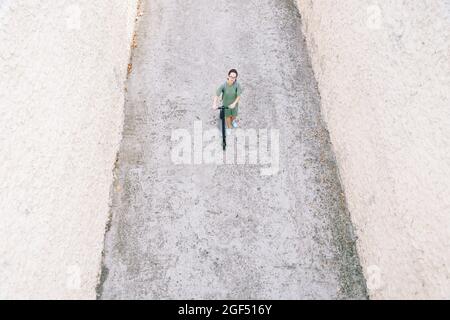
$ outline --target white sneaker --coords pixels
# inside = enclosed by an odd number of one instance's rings
[[[238,125],[235,119],[234,121],[233,119],[232,124],[233,128],[237,128],[238,126]]]

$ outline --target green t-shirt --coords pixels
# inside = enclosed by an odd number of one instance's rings
[[[228,82],[226,82],[223,84],[217,89],[216,94],[219,98],[221,95],[223,91],[222,102],[223,100],[223,105],[227,107],[235,101],[237,97],[241,95],[242,91],[240,84],[236,82],[232,85],[228,85]],[[238,107],[238,104],[236,104],[236,107]]]

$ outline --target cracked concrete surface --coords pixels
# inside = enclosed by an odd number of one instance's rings
[[[133,55],[133,70],[129,80],[123,137],[115,172],[116,177],[112,192],[111,220],[106,235],[101,279],[97,294],[102,299],[366,299],[366,289],[355,247],[353,234],[328,135],[320,116],[320,100],[301,30],[300,18],[292,0],[227,1],[223,0],[154,0],[142,2],[143,15],[137,29],[137,46]],[[171,131],[182,127],[192,131],[194,121],[201,120],[205,129],[216,128],[218,113],[211,110],[212,96],[216,88],[225,81],[226,71],[237,67],[244,90],[240,106],[240,125],[245,128],[276,128],[280,134],[279,173],[262,177],[259,165],[177,165],[171,162]]]

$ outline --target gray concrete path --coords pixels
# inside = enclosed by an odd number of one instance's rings
[[[292,0],[152,0],[143,2],[143,16],[138,27],[138,46],[133,53],[133,69],[128,85],[128,95],[126,103],[124,135],[115,171],[116,180],[112,189],[111,221],[106,235],[101,282],[97,290],[100,299],[201,299],[247,299],[366,298],[365,282],[362,276],[349,220],[328,135],[320,116],[320,100],[302,34],[300,19]],[[217,112],[211,111],[212,95],[217,87],[225,81],[226,72],[234,66],[240,73],[239,79],[244,89],[240,110],[240,125],[244,128],[279,130],[279,172],[272,175],[261,175],[262,165],[244,164],[213,165],[209,164],[176,165],[171,159],[172,131],[183,127],[193,132],[194,121],[202,120],[203,130],[217,128]]]

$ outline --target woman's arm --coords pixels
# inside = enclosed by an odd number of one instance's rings
[[[237,96],[237,97],[233,103],[229,106],[231,109],[234,109],[236,105],[240,100],[240,96]]]
[[[218,101],[220,98],[219,96],[215,95],[214,98],[213,106],[212,107],[213,109],[217,109]]]
[[[222,94],[223,89],[223,85],[221,85],[216,91],[214,98],[213,106],[212,107],[213,109],[217,109],[218,102]]]
[[[236,94],[237,92],[237,97],[234,102],[230,105],[230,108],[234,109],[236,105],[240,100],[240,98],[242,93],[242,89],[239,83],[238,82],[237,87]]]

